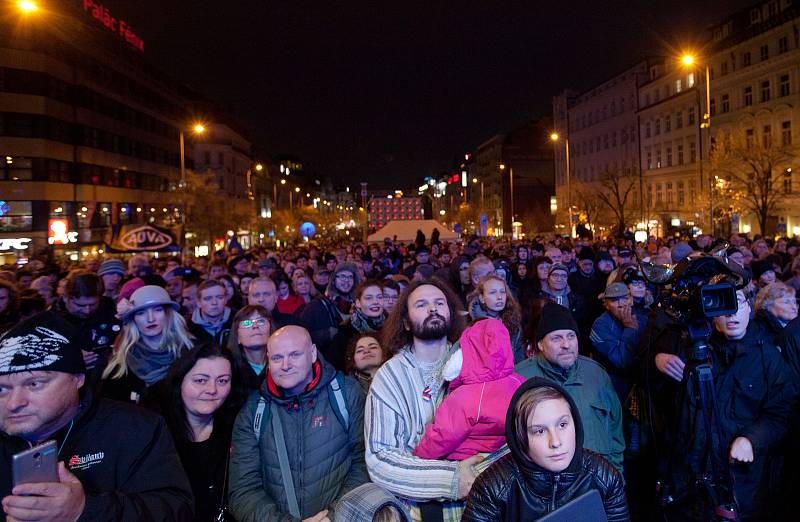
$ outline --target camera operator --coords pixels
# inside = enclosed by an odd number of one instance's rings
[[[666,508],[669,519],[692,520],[692,515],[700,515],[702,520],[708,520],[714,503],[729,503],[733,498],[725,494],[711,502],[704,501],[708,484],[696,479],[703,473],[710,473],[715,465],[721,476],[718,491],[725,491],[725,486],[732,486],[738,506],[739,520],[766,520],[777,504],[774,493],[777,484],[771,484],[769,479],[774,459],[779,458],[775,450],[784,436],[796,394],[790,370],[782,360],[780,352],[758,324],[750,321],[751,310],[745,290],[736,291],[738,310],[733,314],[713,318],[714,331],[709,342],[716,400],[716,424],[719,430],[712,433],[712,448],[705,448],[706,435],[697,400],[689,400],[680,406],[682,417],[689,420],[680,426],[672,438],[672,446],[676,451],[662,451],[661,461],[672,459],[670,476],[665,477],[673,489],[671,493],[676,502]],[[659,352],[655,357],[656,366],[661,372],[675,380],[682,378],[687,358]]]

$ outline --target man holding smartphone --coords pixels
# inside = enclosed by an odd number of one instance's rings
[[[84,386],[86,369],[80,347],[74,342],[75,332],[57,313],[45,312],[22,322],[0,338],[0,495],[4,519],[11,521],[88,520],[192,520],[193,501],[190,487],[163,419],[135,407],[103,399],[94,399],[89,386]],[[59,482],[28,482],[18,469],[12,485],[11,461],[14,455],[49,440],[56,441]]]

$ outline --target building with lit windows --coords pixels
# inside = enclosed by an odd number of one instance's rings
[[[60,234],[55,243],[56,250],[69,253],[75,258],[101,252],[109,230],[116,225],[147,223],[169,227],[183,223],[183,211],[176,196],[181,177],[181,130],[189,135],[193,102],[200,97],[146,62],[145,44],[123,17],[124,13],[111,12],[94,2],[68,0],[40,2],[38,11],[22,12],[15,1],[0,4],[0,148],[0,240],[27,239],[25,249],[3,249],[0,263],[30,256],[35,250],[48,244],[48,230],[53,223]],[[185,154],[187,168],[193,168],[192,140],[187,138]],[[233,176],[234,190],[246,195],[238,176]]]

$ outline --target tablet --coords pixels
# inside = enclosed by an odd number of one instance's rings
[[[607,522],[605,511],[601,498],[597,490],[592,490],[576,498],[563,506],[541,518],[538,518],[539,522]]]

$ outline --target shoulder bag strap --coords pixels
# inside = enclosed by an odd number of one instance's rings
[[[270,406],[271,412],[271,419],[281,473],[289,507],[290,514],[298,519],[302,518],[301,516],[288,459],[288,455],[285,442],[284,435],[275,403],[273,401]]]

